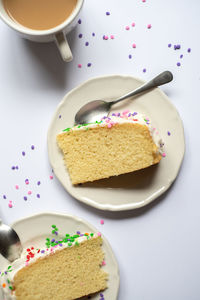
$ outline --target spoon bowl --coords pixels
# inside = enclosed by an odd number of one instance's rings
[[[18,235],[17,235],[16,231],[7,225],[3,224],[0,219],[0,253],[7,259],[11,262],[12,262],[18,258],[20,257],[22,250],[22,245]]]
[[[75,124],[85,124],[94,122],[101,119],[103,117],[108,114],[108,112],[110,109],[111,103],[103,100],[95,100],[93,101],[92,101],[83,106],[77,113],[75,117]]]

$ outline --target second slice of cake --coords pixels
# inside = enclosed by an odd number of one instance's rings
[[[58,134],[57,139],[58,144],[63,153],[65,164],[69,172],[70,177],[73,184],[78,184],[110,177],[143,169],[152,165],[159,163],[162,157],[161,152],[162,143],[160,138],[155,129],[151,125],[150,120],[138,113],[125,112],[122,114],[114,114],[110,117],[105,117],[100,121],[95,123],[80,125],[65,129],[62,133]]]

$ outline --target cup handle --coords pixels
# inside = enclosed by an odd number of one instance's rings
[[[65,62],[69,62],[73,59],[73,55],[72,54],[67,40],[66,37],[63,32],[60,32],[56,34],[55,37],[56,44],[60,52],[62,58]]]

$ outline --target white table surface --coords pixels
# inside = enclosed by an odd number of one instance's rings
[[[200,221],[199,177],[199,159],[200,147],[198,123],[200,113],[199,94],[200,72],[199,54],[200,2],[196,0],[189,1],[173,0],[148,0],[144,3],[140,0],[92,0],[86,0],[80,17],[82,22],[68,37],[74,57],[73,61],[67,64],[63,63],[54,44],[38,44],[23,40],[4,24],[0,22],[0,134],[1,138],[0,155],[0,215],[4,222],[9,224],[23,217],[37,212],[50,211],[64,212],[77,215],[87,220],[99,229],[109,239],[119,263],[121,278],[119,300],[166,300],[170,299],[193,300],[200,300],[200,237],[199,233]],[[92,77],[107,74],[130,74],[146,80],[167,68],[174,73],[174,82],[166,86],[162,87],[178,110],[184,122],[186,145],[186,152],[183,164],[177,180],[167,193],[147,208],[136,212],[110,213],[96,210],[80,203],[67,193],[55,177],[52,181],[49,177],[52,173],[47,154],[47,130],[53,114],[62,97],[74,87]],[[23,198],[29,190],[33,192],[26,202]],[[181,50],[173,50],[173,44],[181,44]],[[14,203],[12,208],[7,207],[10,200]],[[109,35],[109,40],[103,40],[103,35]],[[18,166],[19,170],[11,170],[12,166]],[[25,178],[29,179],[29,186],[25,185]],[[104,225],[99,224],[101,219],[105,221]],[[37,185],[37,180],[41,180],[41,186]],[[79,33],[83,34],[82,39],[78,38]],[[152,25],[152,29],[147,29],[148,24]],[[177,62],[181,62],[181,67],[176,66]],[[92,63],[92,67],[87,67],[87,63]],[[131,48],[134,42],[137,49]],[[30,150],[32,145],[36,146],[34,150]],[[130,27],[135,21],[136,27]],[[168,48],[168,43],[172,43],[172,47]],[[78,68],[77,64],[82,64],[82,68]],[[129,25],[131,30],[124,30]],[[19,184],[19,191],[14,187]],[[114,35],[114,39],[110,39],[110,35]],[[186,52],[191,47],[191,53]],[[127,58],[132,53],[132,59]],[[88,40],[89,46],[84,45]],[[107,10],[111,15],[106,15]],[[184,58],[179,58],[182,53]],[[95,37],[91,36],[94,31]],[[146,73],[142,72],[145,67]],[[24,150],[26,155],[22,156]],[[39,192],[40,198],[36,196]]]

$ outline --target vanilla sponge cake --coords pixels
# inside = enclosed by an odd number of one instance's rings
[[[131,113],[126,111],[121,114],[117,112],[110,117],[105,117],[100,121],[94,123],[79,125],[63,130],[63,132],[57,135],[57,142],[64,156],[64,161],[69,173],[72,183],[75,184],[89,182],[122,174],[131,172],[145,168],[158,163],[161,159],[162,142],[155,128],[151,124],[150,120],[137,112]]]
[[[2,273],[1,283],[4,293],[4,299],[29,300],[44,300],[48,299],[57,300],[72,300],[98,292],[106,289],[107,285],[108,274],[101,269],[102,263],[104,260],[104,254],[101,248],[102,243],[102,239],[100,235],[87,233],[81,236],[77,235],[73,236],[68,235],[62,240],[57,241],[48,239],[46,244],[48,248],[42,249],[29,248],[24,251],[21,258],[8,266],[7,270]]]

